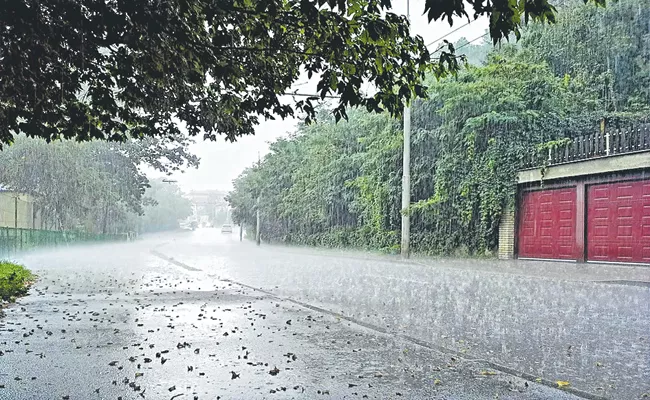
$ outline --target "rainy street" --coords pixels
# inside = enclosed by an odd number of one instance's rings
[[[650,400],[650,0],[493,0],[453,1],[431,0],[11,0],[0,5],[0,400],[166,400],[227,399]]]
[[[4,311],[7,315],[0,320],[0,399],[85,399],[178,398],[182,399],[309,398],[422,398],[485,399],[641,398],[649,389],[650,270],[645,268],[529,262],[510,262],[419,259],[409,262],[373,254],[256,245],[212,228],[192,232],[154,236],[130,243],[40,251],[18,258],[40,276],[29,295]],[[564,381],[568,386],[558,390],[556,381]]]

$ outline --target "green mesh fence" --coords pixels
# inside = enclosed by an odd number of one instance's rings
[[[0,258],[12,255],[22,251],[26,251],[31,249],[47,247],[54,247],[79,243],[96,242],[125,241],[129,239],[129,234],[101,234],[81,232],[65,231],[55,231],[31,229],[0,227]]]

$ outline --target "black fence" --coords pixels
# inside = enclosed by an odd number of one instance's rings
[[[650,150],[650,125],[645,125],[633,128],[608,130],[601,132],[576,137],[571,139],[567,139],[566,143],[541,149],[535,151],[526,167],[537,167],[545,165],[551,165],[627,153]]]

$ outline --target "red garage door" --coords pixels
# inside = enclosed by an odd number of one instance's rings
[[[565,188],[561,189],[524,192],[521,200],[518,239],[518,257],[554,259],[578,259],[575,234],[576,228],[576,188]]]
[[[587,237],[588,259],[596,261],[631,262],[650,263],[650,180],[643,181],[623,182],[590,186],[588,192]]]

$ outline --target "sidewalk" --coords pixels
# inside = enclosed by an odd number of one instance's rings
[[[636,266],[631,264],[626,265],[599,263],[580,263],[560,261],[526,260],[483,260],[449,259],[415,258],[411,262],[438,267],[461,268],[489,272],[510,274],[558,280],[581,281],[590,281],[608,283],[625,283],[634,282],[650,284],[650,266],[640,265]]]
[[[643,286],[650,285],[650,265],[638,264],[588,263],[579,263],[567,261],[529,260],[509,260],[465,258],[432,257],[415,255],[405,261],[399,256],[352,249],[331,249],[262,244],[262,247],[273,251],[319,257],[330,257],[345,258],[427,266],[439,268],[451,268],[484,272],[517,275],[557,280],[630,284]]]

